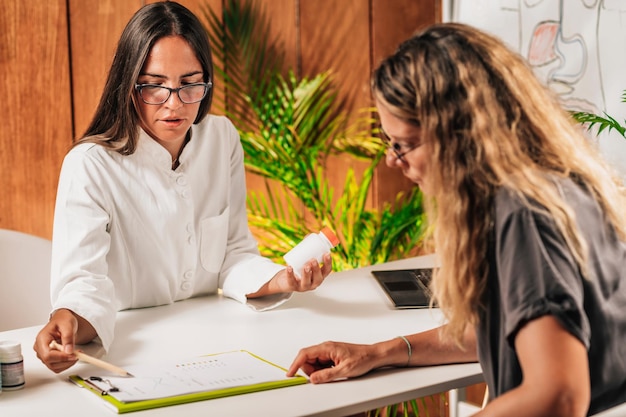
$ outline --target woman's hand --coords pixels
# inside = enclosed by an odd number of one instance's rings
[[[334,342],[325,342],[318,345],[306,348],[300,350],[297,356],[288,370],[287,376],[294,376],[300,369],[308,375],[312,383],[323,383],[345,378],[359,376],[368,372],[377,367],[374,353],[375,349],[374,345],[365,345]]]
[[[294,376],[299,368],[308,375],[312,383],[322,383],[345,378],[360,376],[374,369],[390,366],[400,367],[472,362],[477,361],[475,332],[471,328],[466,331],[463,341],[464,348],[453,342],[443,340],[440,336],[442,328],[436,328],[404,337],[398,337],[369,345],[334,342],[327,342],[300,350],[288,371],[287,376]],[[407,348],[406,340],[411,344],[411,351]]]
[[[292,291],[303,292],[313,290],[320,286],[324,280],[332,271],[332,256],[328,253],[324,255],[322,266],[314,258],[304,264],[301,278],[297,278],[294,273],[293,269],[290,265],[285,269],[281,271],[273,277],[272,281],[275,281],[276,287],[282,289],[278,292],[294,292]]]
[[[247,294],[247,298],[256,298],[272,294],[294,292],[303,292],[313,290],[320,286],[324,280],[332,271],[332,259],[330,253],[324,254],[322,266],[314,259],[309,260],[304,266],[301,278],[296,277],[291,266],[288,266],[279,272],[269,281],[255,293]]]
[[[81,317],[66,309],[59,309],[53,313],[49,321],[37,335],[33,348],[37,354],[37,356],[47,367],[56,373],[61,372],[69,368],[76,363],[77,358],[73,353],[75,344],[87,343],[95,338],[97,334],[91,324]],[[53,340],[62,345],[63,351],[50,348],[50,344]]]

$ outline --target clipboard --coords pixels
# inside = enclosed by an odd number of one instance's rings
[[[102,400],[104,404],[119,414],[218,398],[298,385],[307,383],[308,379],[303,376],[285,377],[287,370],[245,350],[240,350],[192,358],[163,365],[156,365],[157,370],[148,375],[143,371],[155,365],[142,365],[128,368],[135,377],[98,376],[86,377],[72,375],[68,378],[77,385],[90,391]],[[168,388],[163,390],[155,389],[152,398],[140,398],[136,400],[123,399],[124,394],[129,394],[135,386],[143,390],[152,388],[152,382],[167,382],[162,385],[170,387],[183,380],[179,391],[172,391],[173,395],[167,395]],[[190,375],[194,383],[201,384],[189,392],[181,393],[185,386],[184,375],[192,368],[188,367],[194,367]],[[212,376],[217,367],[221,369]],[[237,369],[240,364],[243,369]]]

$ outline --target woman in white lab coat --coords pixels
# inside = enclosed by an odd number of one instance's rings
[[[107,351],[113,341],[115,317],[118,310],[161,305],[222,290],[224,294],[257,310],[267,309],[285,302],[293,291],[309,291],[320,285],[332,269],[330,254],[325,255],[322,266],[314,260],[308,262],[301,280],[295,277],[292,268],[279,265],[261,256],[247,225],[245,179],[242,149],[237,131],[228,119],[208,114],[212,97],[213,68],[210,48],[205,29],[190,11],[174,1],[146,5],[134,15],[122,34],[96,114],[86,132],[65,158],[60,176],[54,220],[51,289],[53,309],[49,322],[38,334],[34,347],[39,358],[53,371],[59,372],[75,364],[74,345],[97,340]],[[63,352],[49,348],[53,339],[63,346]]]

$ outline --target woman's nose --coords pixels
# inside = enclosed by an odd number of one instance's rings
[[[391,168],[398,168],[402,163],[402,162],[391,149],[388,149],[386,153],[385,160],[387,166]]]
[[[184,104],[180,98],[178,92],[176,92],[172,91],[169,97],[164,104],[169,108],[174,108],[174,109],[182,107]]]

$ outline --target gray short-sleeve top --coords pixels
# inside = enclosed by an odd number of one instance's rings
[[[514,344],[516,333],[527,322],[547,314],[555,316],[565,329],[580,340],[587,348],[590,368],[591,394],[590,415],[626,401],[626,244],[618,239],[613,229],[607,226],[599,206],[586,189],[569,180],[563,180],[556,183],[568,203],[574,208],[578,225],[589,247],[588,266],[589,279],[584,278],[562,237],[551,218],[537,209],[531,209],[507,189],[500,189],[495,198],[495,217],[494,234],[490,249],[490,269],[484,301],[486,308],[482,314],[477,329],[479,358],[491,397],[496,397],[520,385],[522,381],[522,374]]]

